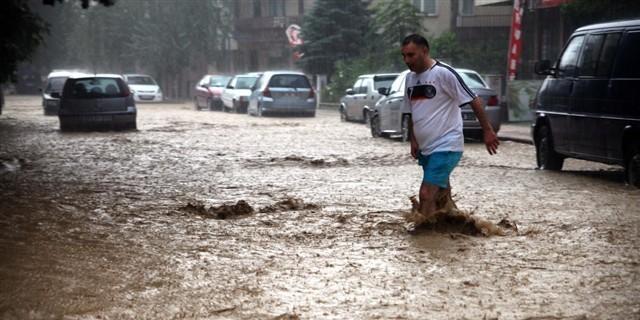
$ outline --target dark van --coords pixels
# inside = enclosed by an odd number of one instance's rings
[[[640,188],[640,19],[590,25],[577,29],[568,41],[559,59],[552,65],[550,61],[541,61],[536,64],[536,73],[547,76],[538,92],[533,106],[535,114],[532,132],[539,168],[550,170],[561,170],[565,158],[570,157],[624,166],[626,179],[632,185]]]

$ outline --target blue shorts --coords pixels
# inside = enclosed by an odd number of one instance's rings
[[[418,162],[423,168],[424,174],[423,179],[423,183],[439,186],[441,188],[449,188],[449,178],[453,170],[457,165],[461,158],[462,152],[447,151],[449,152],[435,152],[427,156],[426,156],[419,152],[418,157]]]

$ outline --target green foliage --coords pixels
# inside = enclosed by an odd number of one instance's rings
[[[431,56],[436,58],[447,62],[454,63],[461,60],[464,53],[464,51],[457,39],[455,33],[451,32],[444,32],[439,36],[430,41],[430,52]]]
[[[301,36],[304,40],[301,50],[305,54],[297,63],[307,72],[313,74],[325,74],[330,77],[334,72],[336,61],[344,60],[359,56],[366,47],[366,33],[369,28],[369,14],[363,1],[323,0],[317,0],[313,8],[304,20]]]
[[[19,62],[29,59],[33,54],[36,49],[43,41],[44,35],[48,33],[49,27],[41,18],[33,13],[29,7],[26,0],[8,0],[2,4],[2,10],[0,10],[0,38],[3,40],[0,44],[0,57],[2,57],[2,63],[0,63],[0,83],[14,80],[14,73]]]
[[[616,20],[636,18],[640,17],[640,1],[636,0],[618,0],[614,1],[606,0],[574,0],[562,5],[561,10],[562,14],[569,18],[570,22],[573,26],[578,27],[589,24],[607,21]]]
[[[378,61],[378,63],[383,65],[390,69],[398,70],[405,67],[400,56],[400,49],[402,40],[408,35],[414,33],[423,34],[427,32],[422,23],[422,16],[414,6],[407,0],[402,1],[381,1],[373,7],[374,16],[373,14],[372,29],[376,32],[372,35],[371,42],[370,52]]]

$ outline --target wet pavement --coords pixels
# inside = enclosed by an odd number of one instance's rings
[[[336,111],[320,110],[316,118],[257,118],[244,115],[193,110],[190,104],[139,104],[137,132],[59,133],[57,117],[43,117],[38,97],[8,96],[0,125],[0,319],[528,319],[640,319],[640,191],[624,185],[621,168],[568,159],[563,172],[536,171],[533,146],[504,141],[497,156],[489,156],[481,143],[467,143],[463,159],[451,178],[457,206],[491,222],[507,221],[514,227],[504,236],[471,236],[451,230],[426,229],[410,235],[404,228],[403,216],[411,207],[408,197],[416,193],[422,172],[408,154],[408,146],[394,139],[373,139],[363,124],[340,122]]]

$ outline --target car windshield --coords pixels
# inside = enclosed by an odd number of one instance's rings
[[[218,76],[212,76],[210,79],[210,86],[213,87],[222,87],[226,86],[230,79],[230,77]]]
[[[80,99],[107,98],[121,97],[123,93],[116,78],[83,78],[81,79],[74,79],[67,85],[65,87],[64,97],[68,97]]]
[[[60,92],[62,91],[65,82],[67,78],[68,77],[56,77],[54,78],[50,78],[45,89],[45,93]]]
[[[131,85],[156,85],[156,83],[153,78],[152,78],[148,76],[128,76],[127,79],[127,83]]]
[[[476,74],[464,72],[459,72],[460,75],[463,79],[466,84],[471,88],[485,88],[485,86]]]
[[[258,77],[237,77],[236,82],[235,89],[250,89],[255,83]]]
[[[268,85],[269,87],[292,88],[311,88],[308,80],[305,76],[301,75],[274,75],[270,80]]]
[[[376,76],[374,79],[374,86],[375,90],[377,90],[381,88],[390,88],[391,85],[396,78],[398,76],[394,75],[392,76]]]

